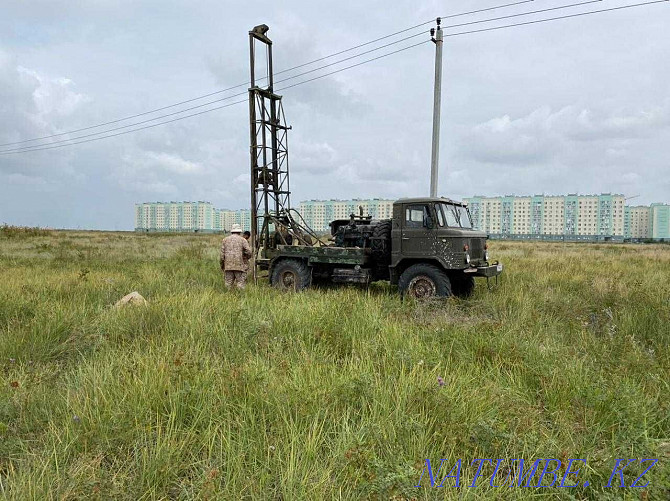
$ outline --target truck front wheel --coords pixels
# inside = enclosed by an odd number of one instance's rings
[[[431,264],[421,263],[410,266],[401,275],[398,282],[398,287],[402,296],[408,295],[417,299],[429,299],[435,297],[447,297],[452,295],[451,284],[447,275],[439,268]]]
[[[281,290],[287,290],[300,291],[310,286],[311,282],[311,273],[308,267],[303,261],[294,259],[283,259],[274,265],[270,279],[271,286]]]

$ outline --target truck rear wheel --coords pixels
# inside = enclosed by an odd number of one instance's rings
[[[447,275],[439,268],[431,264],[421,263],[410,266],[402,273],[399,279],[398,285],[400,293],[404,297],[406,294],[417,299],[428,299],[436,297],[447,297],[452,295],[451,284]]]
[[[270,279],[271,286],[281,290],[287,290],[300,291],[310,286],[311,282],[311,273],[308,267],[303,261],[294,259],[283,259],[274,265]]]

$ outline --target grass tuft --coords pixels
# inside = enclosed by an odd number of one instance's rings
[[[9,499],[96,498],[147,499],[437,499],[495,497],[518,500],[540,496],[573,499],[668,499],[670,464],[670,250],[667,246],[492,242],[490,252],[507,266],[500,288],[489,292],[481,281],[472,298],[423,303],[400,300],[391,286],[376,283],[367,290],[346,287],[314,289],[298,295],[279,293],[263,283],[235,293],[224,291],[216,259],[219,237],[204,235],[148,235],[20,229],[0,227],[0,492]],[[588,465],[579,477],[592,485],[575,489],[491,488],[482,476],[476,489],[416,488],[426,458],[449,467],[463,459],[462,486],[471,483],[475,458],[584,458]],[[616,458],[661,458],[645,478],[651,484],[645,489],[605,489]],[[119,298],[136,289],[148,300],[147,306],[112,307]],[[625,476],[628,484],[641,472],[632,468]]]

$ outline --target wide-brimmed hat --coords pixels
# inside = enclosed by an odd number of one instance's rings
[[[231,229],[231,233],[242,233],[242,230],[241,225],[237,224],[233,224]]]

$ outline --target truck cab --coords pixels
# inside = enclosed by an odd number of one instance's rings
[[[391,241],[390,280],[392,284],[397,284],[402,292],[417,297],[458,295],[467,296],[473,291],[475,276],[495,277],[501,273],[502,265],[498,262],[489,264],[487,233],[473,229],[472,221],[466,204],[451,199],[439,197],[435,198],[407,198],[396,201],[393,206]]]

